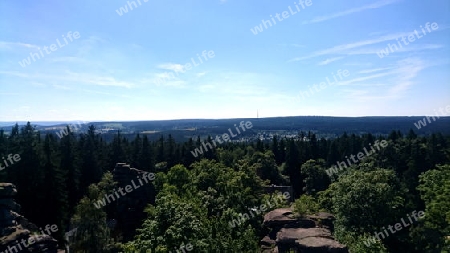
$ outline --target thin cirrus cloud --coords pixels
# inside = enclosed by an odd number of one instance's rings
[[[398,2],[400,1],[398,0],[382,0],[384,1],[379,1],[371,4],[355,8],[350,9],[340,12],[334,13],[329,15],[316,17],[311,20],[307,21],[304,21],[302,24],[316,23],[340,17],[359,12],[364,11],[370,9],[375,9],[388,5]]]
[[[318,63],[318,65],[327,65],[335,61],[337,61],[344,58],[345,57],[336,57],[332,58],[329,58],[325,60]]]
[[[444,48],[444,45],[438,44],[425,44],[421,45],[409,45],[405,47],[401,47],[395,50],[396,53],[414,52],[418,52],[426,50],[431,50],[440,49]],[[387,44],[379,48],[370,48],[354,50],[345,53],[348,55],[365,55],[376,54],[380,52],[380,50],[387,50],[389,45]]]
[[[298,57],[289,60],[289,62],[299,61],[325,55],[340,54],[352,55],[352,52],[348,50],[380,43],[383,42],[394,40],[401,37],[410,35],[412,32],[401,32],[399,33],[395,33],[378,37],[373,39],[359,41],[351,43],[339,45],[329,48],[322,50],[316,51],[306,56]]]
[[[405,95],[405,92],[415,84],[415,77],[424,69],[431,66],[419,58],[407,58],[398,61],[392,66],[388,68],[368,69],[357,72],[361,74],[370,74],[368,75],[359,77],[343,82],[341,82],[337,85],[352,85],[359,88],[342,90],[348,99],[349,98],[366,102],[377,99],[397,99]],[[392,82],[384,83],[382,77],[388,77]],[[375,87],[380,87],[382,86],[386,87],[382,89]],[[369,81],[374,79],[374,82]]]
[[[39,49],[39,46],[31,44],[18,42],[12,42],[0,41],[0,49],[4,48],[5,49],[10,49],[15,47],[19,47],[32,48]]]
[[[369,75],[353,78],[354,79],[339,82],[338,85],[350,85],[354,84],[358,85],[362,82],[365,82],[369,80],[387,76],[393,76],[397,81],[393,87],[397,86],[401,86],[401,83],[405,83],[416,76],[419,72],[428,66],[424,61],[419,58],[406,58],[396,62],[395,65],[388,67],[384,68],[368,69],[362,70],[357,73],[362,74],[367,74]],[[399,91],[404,90],[396,88],[395,91]]]
[[[48,80],[63,81],[72,83],[85,84],[97,86],[112,86],[126,88],[131,88],[135,86],[133,83],[125,81],[121,81],[112,76],[96,75],[97,74],[82,73],[66,71],[64,75],[59,75],[36,73],[31,74],[14,71],[0,71],[0,74],[15,76],[28,79],[37,80]]]
[[[185,67],[186,66],[180,65],[182,64],[168,63],[164,63],[166,64],[161,64],[157,66],[160,69],[170,70],[176,72],[183,72]]]
[[[371,73],[376,72],[378,72],[384,70],[389,70],[393,68],[373,68],[371,69],[365,69],[358,72],[358,73],[363,74]]]

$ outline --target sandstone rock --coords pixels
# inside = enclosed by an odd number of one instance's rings
[[[270,233],[260,241],[261,252],[273,253],[276,252],[283,253],[292,251],[305,253],[348,253],[348,248],[336,241],[332,235],[332,231],[334,218],[332,214],[321,212],[314,215],[309,215],[305,217],[296,217],[293,212],[292,208],[280,208],[267,213],[264,218],[264,225],[272,229]]]
[[[326,229],[322,228],[282,228],[277,234],[277,238],[276,242],[279,243],[295,243],[296,240],[305,238],[310,237],[323,237],[331,239],[333,239],[333,238],[330,231]]]
[[[294,223],[298,220],[294,217],[293,212],[294,211],[290,208],[280,208],[272,211],[268,213],[264,216],[264,225],[269,227],[282,226],[286,224],[293,223]]]
[[[31,223],[25,218],[18,213],[20,210],[20,206],[15,202],[13,198],[17,193],[16,187],[12,184],[8,183],[0,183],[0,252],[29,253],[57,253],[57,241],[50,236],[46,235],[34,235],[40,232],[37,226]],[[29,245],[27,242],[31,237],[34,243]]]
[[[116,219],[116,228],[122,232],[124,240],[129,240],[133,238],[135,233],[135,228],[140,226],[147,215],[143,211],[148,204],[150,203],[154,204],[156,193],[152,182],[146,182],[142,179],[145,174],[149,173],[149,172],[133,168],[129,165],[125,163],[117,163],[113,171],[112,172],[114,181],[118,182],[116,188],[120,187],[124,188],[128,185],[132,186],[133,190],[115,201],[115,213],[114,217],[110,217]]]
[[[320,227],[324,227],[329,229],[332,231],[334,231],[334,227],[333,223],[335,219],[334,215],[324,212],[319,212],[319,213],[312,215],[308,215],[306,216],[307,218],[312,220]]]
[[[266,246],[270,248],[271,248],[276,245],[276,241],[268,236],[265,236],[260,242],[262,246]]]
[[[329,253],[329,252],[336,253],[348,253],[348,250],[346,246],[341,244],[334,240],[329,238],[317,237],[307,237],[296,241],[297,247],[298,248],[299,248],[301,252],[310,253],[314,253],[318,252]]]
[[[312,220],[308,218],[301,218],[295,217],[292,208],[280,208],[272,211],[268,213],[264,216],[264,220],[263,224],[268,227],[273,228],[289,227],[304,228],[312,228],[316,227],[316,223]]]

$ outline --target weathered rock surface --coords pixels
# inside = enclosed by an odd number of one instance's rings
[[[49,235],[45,235],[39,234],[40,232],[37,226],[31,223],[25,218],[19,214],[20,210],[20,205],[15,202],[13,198],[17,193],[16,187],[12,184],[8,183],[0,183],[0,252],[29,253],[57,253],[57,241]],[[34,242],[29,244],[28,242]]]
[[[270,212],[265,215],[263,224],[271,229],[270,233],[260,241],[261,248],[261,252],[268,253],[280,253],[289,252],[289,250],[296,250],[296,252],[309,253],[348,253],[347,247],[334,240],[332,235],[334,218],[332,214],[322,212],[304,217],[299,218],[294,216],[293,208],[279,208]]]
[[[141,225],[146,216],[143,211],[148,203],[155,204],[155,189],[153,184],[147,177],[147,183],[143,178],[145,174],[146,176],[149,172],[130,167],[130,165],[123,163],[117,163],[113,171],[112,172],[114,181],[118,182],[116,188],[125,188],[126,186],[130,186],[134,189],[124,196],[122,196],[112,205],[114,210],[110,210],[112,214],[110,218],[116,220],[117,227],[122,231],[124,239],[127,240],[134,238],[135,228]]]

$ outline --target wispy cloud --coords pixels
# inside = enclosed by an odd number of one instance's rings
[[[134,86],[134,84],[126,81],[120,81],[115,78],[111,76],[103,76],[95,75],[84,73],[80,73],[68,72],[68,74],[67,79],[71,81],[78,81],[83,83],[87,83],[99,86],[114,86],[119,87],[130,88]]]
[[[394,86],[389,89],[388,94],[394,96],[399,96],[403,91],[407,90],[410,86],[414,84],[413,80],[418,74],[422,70],[427,67],[427,64],[418,58],[407,58],[397,62],[397,70],[398,76]]]
[[[418,52],[428,50],[432,50],[444,48],[444,45],[436,44],[425,44],[419,45],[421,44],[415,44],[417,45],[413,45],[403,46],[395,51],[397,53],[414,52]],[[389,45],[387,44],[386,43],[385,48],[364,48],[356,50],[352,50],[344,53],[348,54],[346,55],[365,55],[376,54],[380,52],[380,50],[384,50]]]
[[[335,13],[328,15],[316,17],[311,20],[307,21],[304,21],[303,24],[305,24],[321,22],[332,19],[340,17],[359,12],[364,11],[370,9],[375,9],[388,5],[398,2],[400,1],[398,0],[382,0],[384,1],[379,1],[371,4],[355,8],[350,9],[340,12]]]
[[[363,74],[371,73],[380,71],[385,70],[389,70],[393,68],[375,68],[373,69],[367,69],[359,71],[358,73]]]
[[[12,75],[13,76],[30,79],[33,79],[33,81],[40,80],[40,82],[44,82],[48,80],[55,81],[63,81],[76,83],[81,84],[89,84],[97,86],[112,86],[128,88],[135,86],[134,84],[130,82],[117,80],[115,77],[111,76],[98,75],[86,73],[79,73],[68,71],[63,75],[56,75],[36,73],[34,74],[23,73],[15,71],[0,71],[0,74]]]
[[[39,49],[39,46],[31,44],[24,43],[18,42],[10,42],[0,41],[0,49],[10,49],[14,47],[21,47],[30,48]]]
[[[397,39],[411,34],[411,32],[403,32],[399,33],[395,33],[378,37],[373,39],[359,41],[351,43],[338,45],[327,49],[316,51],[306,56],[293,58],[294,59],[289,60],[290,62],[295,61],[299,61],[316,57],[326,55],[341,54],[345,54],[349,55],[353,53],[350,50],[361,47],[366,46]]]
[[[25,78],[29,78],[30,76],[30,74],[25,73],[17,71],[0,71],[0,74],[8,75],[13,76]]]
[[[177,73],[171,72],[162,72],[160,73],[155,73],[151,74],[146,77],[141,79],[139,83],[143,85],[148,85],[165,86],[181,88],[184,88],[186,84],[187,83],[179,78]]]
[[[176,72],[183,72],[185,67],[184,65],[172,63],[164,63],[166,64],[161,64],[157,66],[157,67],[161,69],[170,70]]]
[[[119,97],[124,98],[132,98],[131,96],[120,94],[121,95],[111,93],[98,91],[86,89],[82,89],[82,91],[89,93],[104,95],[111,96]]]
[[[341,59],[345,57],[335,57],[333,58],[329,58],[325,60],[318,63],[318,65],[326,65],[330,63]]]
[[[72,88],[62,85],[54,84],[53,87],[57,89],[67,90],[71,90]]]
[[[369,80],[386,76],[394,74],[396,72],[390,71],[392,72],[385,72],[374,74],[367,76],[354,78],[350,80],[340,82],[336,85],[348,85],[356,83],[360,83],[360,82]]]
[[[107,43],[107,41],[97,36],[89,36],[88,38],[84,39],[80,42],[81,46],[78,47],[78,55],[89,55],[95,48],[99,47],[100,43],[105,44]],[[80,35],[83,37],[83,34]]]
[[[70,56],[68,57],[53,57],[49,60],[52,62],[88,62],[82,58],[78,57]]]
[[[357,72],[363,74],[369,74],[369,75],[358,77],[348,81],[339,83],[339,85],[352,85],[360,88],[348,88],[341,91],[350,99],[365,102],[376,100],[391,99],[397,99],[405,95],[407,90],[413,85],[415,84],[415,79],[420,72],[427,67],[431,66],[419,58],[406,58],[396,62],[395,64],[388,68],[368,69]],[[380,89],[381,85],[386,87],[384,89]],[[382,77],[390,77],[388,78],[380,78]]]

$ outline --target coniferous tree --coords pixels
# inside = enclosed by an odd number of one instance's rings
[[[20,160],[7,168],[9,172],[13,175],[16,181],[14,182],[18,190],[17,200],[22,205],[24,212],[22,213],[39,224],[44,223],[38,212],[34,211],[33,209],[40,206],[39,201],[40,197],[35,196],[39,191],[43,182],[43,173],[40,165],[39,154],[40,143],[39,142],[39,132],[35,131],[35,128],[31,126],[29,121],[25,126],[21,128],[19,139],[18,151],[17,154],[20,155]]]
[[[82,195],[81,187],[80,186],[81,174],[79,166],[78,151],[76,147],[76,139],[74,134],[67,125],[67,132],[68,134],[61,138],[60,150],[60,154],[61,158],[60,160],[59,169],[67,173],[66,184],[68,191],[68,199],[69,207],[73,209],[81,197]]]
[[[95,133],[95,128],[92,124],[88,129],[87,133],[80,136],[79,143],[82,163],[81,168],[81,189],[83,189],[82,194],[85,194],[88,186],[101,180],[102,174],[103,172],[98,161],[98,157],[99,147],[98,137]]]
[[[289,177],[291,185],[292,185],[294,193],[295,198],[299,197],[302,192],[303,186],[303,181],[301,177],[300,168],[301,163],[300,162],[299,151],[297,146],[294,140],[289,140],[288,143],[288,147],[286,157],[285,171]]]
[[[151,172],[155,172],[155,167],[154,154],[152,148],[148,139],[147,135],[144,135],[142,142],[142,148],[138,158],[139,164],[139,169],[140,169]]]
[[[44,183],[41,190],[44,197],[41,201],[43,209],[42,210],[43,220],[49,224],[56,224],[59,228],[57,236],[58,239],[62,239],[62,234],[69,220],[68,194],[67,187],[65,183],[67,180],[67,172],[62,170],[58,165],[59,159],[57,149],[59,148],[58,143],[53,134],[47,134],[44,140],[43,155],[42,159],[44,162],[43,166],[44,172]]]
[[[126,143],[124,143],[122,137],[120,133],[120,131],[119,130],[117,136],[115,136],[111,144],[110,145],[111,147],[108,162],[108,169],[111,170],[113,169],[116,163],[125,162],[127,162],[125,150],[126,146]]]

